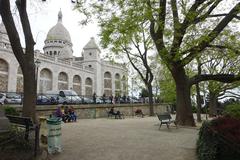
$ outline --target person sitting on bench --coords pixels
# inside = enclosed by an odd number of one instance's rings
[[[137,109],[135,112],[135,115],[138,116],[140,115],[143,119],[144,115],[141,109]]]
[[[117,118],[122,119],[121,115],[122,115],[120,112],[120,111],[115,112],[114,109],[114,107],[112,107],[109,112],[109,114],[114,115],[116,120]]]

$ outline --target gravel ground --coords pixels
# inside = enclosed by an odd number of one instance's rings
[[[195,160],[197,159],[195,154],[196,142],[198,131],[196,128],[179,128],[177,129],[173,126],[168,130],[165,124],[159,131],[158,126],[159,122],[157,117],[148,117],[142,118],[134,117],[136,118],[116,119],[109,119],[105,118],[101,119],[81,119],[74,123],[68,123],[62,124],[62,140],[63,152],[58,154],[52,155],[48,158],[52,160]]]

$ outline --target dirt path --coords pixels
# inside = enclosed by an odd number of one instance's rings
[[[76,123],[67,123],[62,125],[62,136],[63,152],[56,155],[50,156],[51,159],[56,160],[196,160],[195,151],[197,134],[199,130],[183,128],[176,129],[173,125],[169,131],[166,126],[162,126],[160,132],[157,127],[158,121],[156,117],[147,117],[145,118],[129,118],[121,120],[111,119],[81,119]]]

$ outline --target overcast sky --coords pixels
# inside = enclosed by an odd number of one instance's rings
[[[44,3],[36,4],[27,6],[30,8],[29,15],[31,25],[34,38],[36,42],[35,50],[36,49],[38,49],[42,51],[42,49],[44,45],[44,41],[46,38],[47,34],[51,27],[53,27],[57,22],[58,16],[57,16],[60,9],[60,7],[63,15],[63,24],[69,32],[70,34],[73,45],[74,56],[80,56],[82,49],[90,39],[92,37],[94,37],[98,44],[99,40],[97,36],[99,30],[96,23],[91,23],[86,26],[80,26],[79,23],[83,18],[78,11],[73,11],[74,4],[71,3],[71,0],[48,0]]]

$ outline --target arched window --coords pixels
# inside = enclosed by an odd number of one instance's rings
[[[120,76],[117,72],[115,75],[115,95],[121,95],[121,81]]]
[[[92,96],[93,92],[92,94],[93,90],[92,92],[93,87],[92,84],[93,84],[92,79],[88,77],[87,79],[86,77],[85,84],[85,95],[88,96]]]
[[[73,90],[79,95],[81,95],[81,77],[79,75],[75,75],[73,78]]]
[[[1,59],[0,60],[0,90],[4,92],[7,92],[8,82],[8,64],[5,60]]]
[[[47,91],[52,90],[52,73],[49,69],[45,68],[41,70],[40,73],[40,79],[39,92],[41,93],[45,93]]]
[[[67,90],[68,88],[68,77],[66,73],[64,72],[60,72],[58,78],[58,89],[61,90]]]
[[[104,92],[106,96],[108,96],[112,95],[112,77],[110,72],[105,72],[104,75]]]

